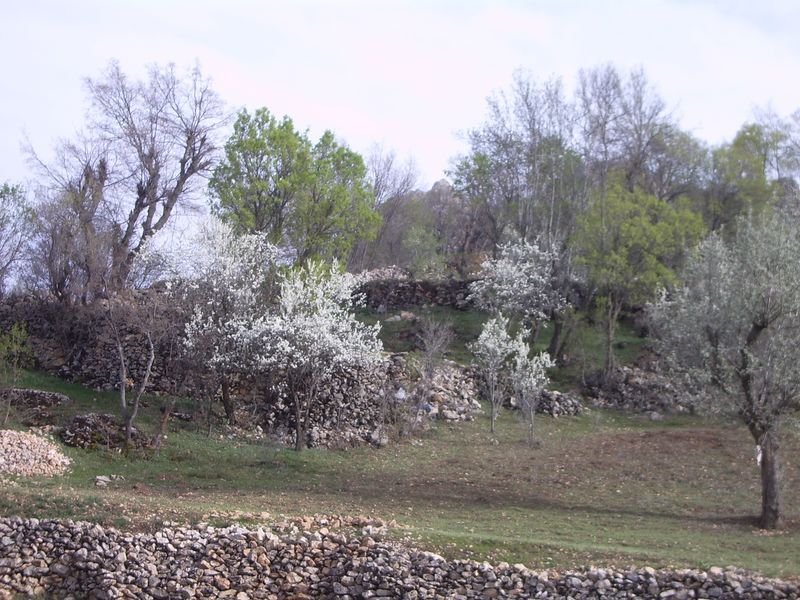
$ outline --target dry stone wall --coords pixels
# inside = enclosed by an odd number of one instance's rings
[[[370,280],[360,286],[359,291],[364,294],[367,307],[378,312],[411,306],[431,305],[451,307],[461,310],[465,310],[473,306],[469,298],[469,285],[473,280],[448,280],[438,281],[399,279]]]
[[[154,533],[130,534],[84,522],[8,518],[0,520],[0,595],[10,598],[20,594],[39,597],[108,599],[125,597],[149,599],[231,598],[237,600],[308,598],[482,599],[489,598],[665,598],[759,599],[798,598],[798,589],[795,583],[765,579],[734,569],[713,568],[708,571],[636,569],[596,569],[561,572],[536,572],[519,565],[453,560],[381,540],[382,527],[368,525],[354,535],[321,527],[283,531],[266,528],[168,527]]]

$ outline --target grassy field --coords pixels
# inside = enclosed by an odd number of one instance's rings
[[[449,556],[524,563],[535,568],[565,568],[586,565],[705,567],[732,564],[776,576],[800,576],[800,439],[788,431],[784,445],[784,493],[787,525],[784,530],[767,534],[754,525],[760,502],[759,478],[751,440],[745,428],[679,415],[654,423],[644,416],[593,410],[578,418],[539,418],[540,446],[528,446],[524,426],[508,411],[500,416],[497,439],[490,437],[487,417],[468,423],[438,425],[418,439],[379,449],[363,448],[344,451],[309,450],[299,453],[260,442],[228,439],[220,429],[207,436],[190,423],[173,422],[165,448],[156,453],[126,455],[105,451],[65,450],[75,463],[67,475],[50,479],[18,479],[0,489],[0,514],[84,519],[131,529],[150,530],[165,521],[226,523],[237,520],[252,524],[317,513],[375,516],[399,523],[392,535]],[[57,421],[87,410],[116,413],[116,396],[83,388],[30,372],[24,385],[65,392],[73,401],[58,411]],[[145,431],[155,430],[161,399],[150,398],[139,423]],[[463,332],[479,330],[482,316],[465,313],[459,327]],[[93,485],[95,475],[123,475],[104,490]],[[463,347],[468,334],[462,333],[453,348]],[[622,332],[637,344],[631,330]]]

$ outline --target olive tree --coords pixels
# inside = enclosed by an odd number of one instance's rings
[[[780,434],[782,426],[800,406],[800,348],[796,342],[800,333],[800,237],[796,229],[772,216],[759,222],[739,221],[733,235],[726,237],[714,234],[704,241],[689,261],[683,273],[684,285],[652,305],[650,311],[661,349],[671,366],[688,375],[707,392],[701,398],[708,409],[734,414],[748,427],[760,455],[762,492],[761,527],[777,528],[782,520],[780,449]]]

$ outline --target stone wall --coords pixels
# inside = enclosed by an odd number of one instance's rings
[[[440,556],[382,540],[387,527],[370,524],[354,531],[332,530],[329,519],[294,525],[285,529],[265,527],[168,527],[152,533],[130,534],[84,522],[9,518],[0,519],[0,597],[15,597],[19,594],[38,597],[133,598],[211,598],[228,597],[240,600],[302,598],[402,598],[412,600],[424,598],[669,598],[680,600],[692,598],[751,599],[798,598],[797,583],[765,579],[741,570],[714,568],[708,570],[598,569],[535,572],[520,564],[449,560]]]
[[[360,286],[359,291],[365,295],[368,308],[379,311],[391,310],[404,307],[430,305],[451,307],[461,310],[465,310],[471,307],[472,303],[468,300],[469,292],[469,284],[474,280],[445,280],[439,281],[396,279],[370,280]]]
[[[37,367],[69,381],[74,381],[98,390],[112,390],[118,386],[119,365],[117,351],[108,325],[98,312],[80,306],[74,307],[30,301],[0,303],[0,330],[8,329],[15,321],[26,323]],[[326,386],[311,412],[308,443],[312,446],[347,446],[372,442],[381,445],[387,434],[383,427],[398,411],[393,394],[401,387],[412,388],[411,375],[403,357],[396,354],[388,358],[386,366],[366,372],[352,369],[337,373]],[[259,424],[263,431],[291,444],[294,437],[294,408],[289,399],[271,393],[265,382],[253,381],[243,377],[236,386],[239,422],[252,426]],[[438,395],[433,403],[436,409],[427,411],[429,418],[465,419],[475,411],[474,393],[466,399],[461,390],[475,390],[467,381],[472,376],[457,373],[458,369],[452,364],[437,384]],[[167,367],[169,348],[166,343],[157,347],[148,393],[169,393],[175,389],[175,381]],[[147,362],[144,337],[129,330],[122,335],[129,362],[130,379],[138,382]]]
[[[71,382],[77,382],[97,390],[111,390],[117,387],[119,375],[119,361],[114,339],[107,323],[99,312],[83,306],[67,306],[30,299],[14,299],[0,304],[0,331],[6,331],[16,322],[25,323],[29,336],[29,341],[34,353],[35,367]],[[122,332],[123,344],[127,350],[129,378],[138,381],[146,366],[146,343],[143,336],[130,330]],[[153,366],[150,385],[147,391],[158,393],[173,389],[174,382],[165,371],[169,347],[166,341],[156,347],[156,360]]]

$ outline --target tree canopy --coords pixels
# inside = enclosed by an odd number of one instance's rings
[[[779,440],[780,427],[800,405],[800,352],[797,341],[800,330],[800,238],[796,229],[775,216],[756,220],[740,219],[734,234],[727,240],[717,233],[702,242],[682,273],[684,285],[651,306],[650,313],[660,341],[660,349],[674,369],[688,375],[708,393],[702,399],[706,408],[735,415],[748,427],[755,443],[761,449],[762,495],[761,525],[768,528],[778,527],[781,520]]]
[[[375,201],[374,191],[367,177],[367,169],[361,156],[338,142],[332,132],[326,131],[314,145],[305,133],[297,131],[289,117],[278,120],[264,107],[251,116],[246,110],[239,114],[232,134],[225,146],[225,155],[215,170],[209,185],[214,212],[241,232],[264,232],[273,243],[293,248],[301,264],[313,259],[331,259],[346,260],[357,239],[369,240],[377,233],[380,218],[374,209]]]

